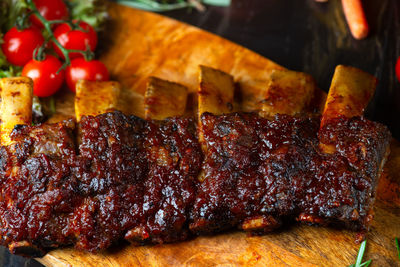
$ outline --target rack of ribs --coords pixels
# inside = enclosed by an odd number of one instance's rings
[[[390,133],[385,126],[362,117],[362,112],[372,94],[368,93],[364,104],[338,103],[335,99],[343,99],[344,94],[340,70],[355,71],[372,85],[374,79],[354,69],[341,66],[335,75],[322,115],[306,113],[316,89],[311,85],[301,93],[300,103],[292,102],[291,115],[272,107],[283,107],[281,98],[274,98],[270,90],[260,112],[234,112],[233,93],[220,96],[219,85],[234,90],[233,80],[227,74],[201,66],[199,93],[199,118],[168,113],[169,119],[152,120],[152,114],[145,119],[113,110],[89,111],[91,115],[84,114],[80,106],[79,89],[75,108],[81,112],[77,121],[72,119],[53,124],[45,123],[37,125],[14,125],[11,134],[3,135],[0,151],[0,229],[1,243],[15,253],[33,256],[42,255],[48,250],[60,246],[73,245],[79,249],[93,251],[105,249],[123,239],[139,244],[174,242],[198,235],[238,228],[255,233],[264,233],[277,228],[284,222],[298,221],[323,225],[337,225],[359,231],[367,231],[373,216],[373,206],[378,180],[389,151]],[[152,79],[149,105],[153,105],[167,84],[156,79]],[[300,77],[295,73],[279,74],[269,87],[272,91],[294,77]],[[339,110],[338,104],[353,107],[351,114]],[[186,92],[184,87],[173,84],[175,89]],[[153,106],[150,113],[162,117]],[[209,104],[213,102],[212,113],[208,112]],[[113,109],[119,109],[116,105],[104,105]],[[362,84],[366,91],[373,86]],[[160,92],[154,84],[161,84]],[[90,83],[77,86],[94,86]],[[207,101],[213,96],[215,101]]]

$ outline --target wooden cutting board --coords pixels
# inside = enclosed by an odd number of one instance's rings
[[[261,96],[271,70],[283,67],[251,51],[219,37],[196,28],[159,15],[124,7],[111,3],[109,9],[112,20],[107,30],[108,36],[101,59],[109,68],[112,78],[122,83],[123,89],[120,103],[124,112],[143,117],[143,97],[147,76],[152,75],[189,86],[191,93],[196,90],[198,65],[203,64],[220,69],[233,75],[242,88],[243,110],[251,110]],[[243,232],[235,231],[213,236],[201,237],[181,243],[137,247],[127,244],[121,244],[101,253],[94,254],[78,251],[72,248],[65,248],[52,251],[38,261],[48,266],[214,266],[343,266],[355,263],[359,245],[354,243],[356,233],[343,230],[302,225],[295,226],[263,236],[252,237]],[[376,207],[376,215],[372,228],[367,237],[368,241],[366,259],[373,259],[373,266],[400,266],[400,261],[397,257],[394,237],[400,237],[400,144],[393,140],[391,157],[387,165],[387,174],[381,179]],[[73,94],[63,92],[57,98],[57,113],[51,120],[56,121],[73,115]]]

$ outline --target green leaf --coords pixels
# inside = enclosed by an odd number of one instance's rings
[[[400,261],[400,247],[398,238],[396,236],[395,241],[396,245],[399,259]]]
[[[174,10],[178,9],[195,7],[195,3],[187,0],[177,0],[173,2],[169,1],[164,1],[160,2],[155,0],[116,0],[117,3],[128,6],[149,11],[162,12]],[[232,0],[197,0],[198,4],[205,4],[217,6],[229,6]]]
[[[101,30],[104,25],[104,22],[107,20],[108,16],[106,2],[105,0],[71,0],[67,2],[69,4],[71,12],[71,18],[74,20],[81,20],[86,22],[95,28],[96,32],[97,31]]]
[[[365,262],[360,265],[361,267],[365,266],[363,267],[367,267],[371,264],[372,260],[371,259]]]
[[[0,78],[12,77],[16,77],[21,75],[21,71],[22,71],[21,67],[14,67],[10,65],[11,66],[5,67],[0,68]]]
[[[369,260],[365,262],[360,265],[360,267],[368,267],[372,261],[373,260]],[[347,266],[350,267],[355,267],[355,264],[351,264],[353,265]]]
[[[360,267],[361,265],[362,260],[365,252],[366,244],[366,240],[364,240],[361,244],[360,248],[358,253],[356,262],[355,267]]]
[[[229,6],[231,4],[231,0],[203,0],[203,3],[208,5],[221,6]]]
[[[14,26],[18,17],[27,10],[27,4],[25,0],[0,0],[0,29],[3,33],[7,31]]]
[[[365,251],[366,247],[366,240],[364,240],[361,244],[358,253],[356,263],[349,266],[350,267],[367,267],[371,264],[372,260],[371,259],[365,262],[361,263],[364,256]]]
[[[185,8],[192,7],[192,5],[187,2],[183,1],[171,4],[165,4],[150,0],[116,0],[117,3],[128,6],[144,10],[158,12],[163,12],[168,11]]]

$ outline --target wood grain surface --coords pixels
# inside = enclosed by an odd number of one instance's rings
[[[158,15],[111,4],[109,9],[112,19],[111,28],[112,36],[106,43],[105,51],[101,59],[108,67],[114,80],[118,80],[122,85],[120,104],[124,112],[144,117],[143,96],[147,79],[151,75],[172,81],[181,83],[189,88],[189,92],[194,92],[197,84],[198,65],[201,64],[220,69],[233,75],[242,88],[242,110],[253,110],[262,95],[262,89],[266,86],[271,70],[284,68],[275,63],[249,50],[216,36],[198,29]],[[250,236],[245,233],[235,231],[218,235],[201,237],[181,243],[137,247],[123,243],[101,253],[92,254],[69,248],[54,250],[38,260],[47,266],[230,266],[346,266],[355,262],[359,245],[354,243],[356,233],[343,230],[302,225],[294,225],[264,236]],[[400,266],[400,262],[397,257],[394,238],[400,235],[400,144],[396,141],[392,142],[392,153],[387,164],[387,170],[380,182],[375,212],[376,216],[367,238],[368,242],[365,259],[373,259],[373,266]],[[74,115],[73,95],[65,92],[58,96],[56,105],[58,113],[50,120],[55,121]]]

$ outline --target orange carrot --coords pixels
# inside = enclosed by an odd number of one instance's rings
[[[364,38],[368,35],[369,31],[369,27],[366,19],[362,5],[361,0],[342,0],[342,4],[345,16],[349,26],[351,32],[354,38],[355,38],[359,40]]]

